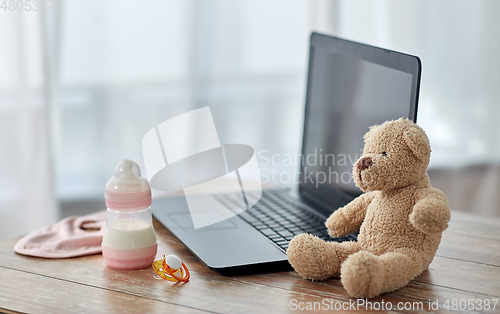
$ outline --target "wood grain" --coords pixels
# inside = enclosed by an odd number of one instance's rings
[[[471,237],[481,238],[485,239],[500,240],[500,218],[496,217],[489,217],[474,215],[456,211],[452,211],[451,219],[447,231],[449,233],[465,235]]]
[[[500,267],[500,240],[495,240],[484,238],[478,238],[450,232],[445,232],[438,250],[436,254],[441,257],[445,257],[468,261]]]
[[[191,281],[183,284],[175,284],[156,278],[151,268],[135,271],[120,271],[106,267],[101,255],[64,259],[47,259],[17,255],[12,249],[17,240],[6,241],[0,244],[0,308],[23,312],[81,312],[90,309],[96,312],[106,311],[117,312],[187,312],[205,311],[221,313],[276,312],[289,312],[292,300],[299,302],[321,302],[326,299],[342,302],[353,302],[345,291],[339,279],[333,279],[323,282],[313,282],[301,279],[295,272],[291,271],[228,277],[209,270],[202,264],[167,230],[155,220],[155,227],[159,243],[158,259],[165,253],[176,254],[187,264],[192,274]],[[487,220],[481,228],[481,219],[471,219],[472,227],[468,228],[464,222],[468,220],[467,216],[452,214],[452,221],[444,236],[438,253],[429,269],[402,289],[378,297],[370,301],[398,303],[403,302],[424,302],[427,307],[429,301],[441,300],[452,299],[482,299],[500,297],[500,268],[499,257],[500,239],[496,238],[495,230],[500,229],[500,221]],[[26,297],[33,301],[29,304],[25,304]]]
[[[126,313],[163,313],[167,312],[190,313],[207,313],[188,307],[178,306],[164,302],[123,293],[101,289],[39,275],[7,269],[0,267],[0,308],[8,308],[16,311],[30,313],[66,313],[73,312],[80,313],[84,312],[101,313],[109,312]]]

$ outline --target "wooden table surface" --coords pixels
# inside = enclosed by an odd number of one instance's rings
[[[324,282],[314,282],[303,280],[294,271],[287,271],[263,274],[224,276],[209,270],[203,265],[164,227],[154,222],[159,244],[158,257],[166,253],[176,254],[186,263],[191,272],[191,280],[186,283],[173,283],[160,279],[155,279],[152,268],[135,271],[120,271],[106,267],[101,255],[64,259],[47,259],[21,256],[12,251],[17,239],[13,239],[0,244],[0,312],[58,313],[107,312],[130,313],[171,313],[175,312],[192,313],[210,312],[223,313],[244,313],[263,312],[272,313],[295,312],[294,308],[317,305],[315,310],[341,308],[348,309],[349,301],[354,305],[358,300],[350,298],[342,286],[339,279],[331,279]],[[496,299],[500,299],[500,218],[485,218],[453,211],[449,228],[445,231],[439,250],[428,270],[403,288],[370,300],[379,304],[383,301],[387,309],[389,302],[394,310],[399,306],[412,306],[408,302],[423,302],[423,309],[427,311],[437,301],[442,312],[456,310],[467,313],[466,305],[475,312],[500,313],[500,302],[492,309]],[[490,303],[490,311],[485,311],[486,303]],[[358,312],[351,306],[348,312]],[[361,306],[360,311],[368,308]]]

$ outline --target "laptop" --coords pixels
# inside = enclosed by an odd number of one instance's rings
[[[181,196],[154,200],[151,208],[155,218],[169,230],[203,263],[209,268],[225,274],[290,269],[286,254],[289,241],[297,234],[310,233],[328,241],[356,241],[357,233],[338,238],[331,238],[328,234],[324,222],[332,212],[348,203],[362,193],[355,185],[351,176],[352,165],[360,156],[364,145],[363,136],[370,126],[403,117],[416,121],[421,71],[421,63],[418,57],[313,32],[310,39],[310,45],[300,178],[300,183],[294,188],[263,189],[261,199],[245,211],[231,218],[203,228],[194,228],[185,197]],[[242,197],[234,193],[211,194],[207,206],[224,206],[229,208]],[[308,159],[310,155],[317,157]]]

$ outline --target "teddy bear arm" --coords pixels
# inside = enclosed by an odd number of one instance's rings
[[[371,202],[374,196],[374,192],[369,192],[359,196],[343,207],[332,213],[325,223],[325,224],[331,237],[341,237],[347,234],[358,231],[365,217],[368,206]]]
[[[410,215],[410,221],[414,227],[427,234],[431,234],[443,232],[447,228],[450,217],[450,212],[447,198],[442,192],[433,188],[428,189],[422,189],[416,193],[416,202]]]

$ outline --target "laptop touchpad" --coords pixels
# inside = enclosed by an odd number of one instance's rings
[[[169,219],[173,222],[179,227],[185,231],[190,232],[199,232],[213,230],[230,229],[234,229],[238,227],[231,219],[222,221],[218,223],[204,227],[196,229],[194,227],[192,219],[190,214],[185,212],[176,212],[168,214]],[[169,227],[171,228],[174,226],[170,225]]]

